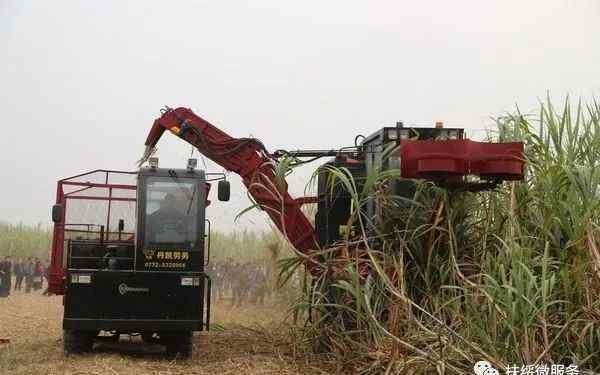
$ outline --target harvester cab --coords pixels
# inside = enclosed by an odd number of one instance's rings
[[[158,160],[153,158],[149,167],[142,168],[137,172],[126,172],[98,170],[58,181],[57,202],[53,209],[54,233],[50,277],[50,292],[64,295],[64,348],[67,353],[89,351],[96,339],[118,339],[120,334],[140,335],[146,341],[165,344],[168,353],[188,356],[192,348],[191,341],[193,331],[208,329],[210,321],[210,279],[204,271],[210,257],[210,224],[205,216],[210,188],[209,181],[219,179],[219,199],[226,200],[229,195],[229,184],[220,177],[208,179],[204,171],[195,169],[195,162],[190,161],[185,169],[158,168]]]

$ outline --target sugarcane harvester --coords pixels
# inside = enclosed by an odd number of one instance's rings
[[[395,194],[409,198],[414,191],[414,179],[426,179],[448,188],[474,191],[489,189],[506,180],[522,180],[524,171],[523,143],[519,142],[498,143],[473,141],[465,138],[463,128],[444,128],[440,122],[434,127],[404,127],[402,123],[383,128],[366,137],[356,136],[354,146],[331,150],[268,151],[260,140],[253,138],[233,138],[187,108],[180,107],[175,109],[167,108],[154,123],[145,142],[146,150],[142,161],[150,156],[162,135],[167,130],[193,146],[201,153],[228,171],[238,174],[253,200],[267,215],[305,261],[310,274],[318,275],[328,271],[328,266],[319,261],[319,250],[333,247],[341,239],[352,210],[348,193],[338,188],[331,189],[328,183],[329,176],[327,172],[332,167],[344,167],[358,182],[375,170],[399,169],[403,181],[397,181],[393,189]],[[277,173],[277,164],[280,159],[287,156],[310,161],[329,156],[334,158],[318,168],[318,196],[294,198],[289,194],[287,185]],[[314,226],[301,208],[306,203],[318,203]],[[368,216],[376,216],[379,211],[375,200],[367,205]]]
[[[267,215],[300,256],[313,277],[336,271],[323,258],[324,249],[341,249],[339,244],[354,209],[348,191],[329,185],[329,170],[340,166],[359,182],[374,171],[399,170],[402,178],[390,187],[394,194],[410,198],[414,191],[414,179],[425,179],[444,187],[474,191],[491,188],[506,180],[523,179],[523,144],[519,142],[503,143],[477,142],[465,139],[463,129],[437,127],[405,127],[401,123],[380,129],[367,137],[355,137],[354,146],[331,150],[268,151],[259,139],[232,137],[186,108],[175,108],[166,108],[154,122],[145,142],[146,149],[139,165],[150,159],[150,165],[135,172],[97,170],[59,181],[52,215],[54,226],[49,285],[49,292],[64,295],[64,344],[66,352],[88,351],[100,332],[107,332],[117,338],[120,333],[139,334],[146,341],[164,343],[169,353],[189,356],[192,349],[192,332],[208,328],[210,316],[210,279],[204,271],[210,252],[210,237],[205,224],[205,211],[209,204],[210,174],[196,169],[193,163],[184,169],[158,168],[156,159],[151,157],[160,138],[166,130],[195,147],[200,153],[228,171],[238,174],[255,204]],[[333,157],[318,169],[317,196],[292,198],[278,164],[285,157],[308,161],[324,157]],[[108,202],[107,224],[94,228],[88,223],[70,222],[68,213],[82,200]],[[129,212],[135,212],[135,225],[128,232],[122,219],[118,220],[118,229],[113,231],[115,213],[110,209],[117,203],[130,204]],[[229,184],[220,176],[218,194],[220,200],[229,200]],[[314,224],[301,208],[306,203],[318,204]],[[366,205],[367,215],[375,218],[381,213],[376,199]],[[133,183],[111,182],[112,177],[132,176]],[[90,182],[90,176],[100,173],[103,177],[100,182]],[[477,176],[476,182],[466,176]],[[354,251],[362,251],[359,244]]]

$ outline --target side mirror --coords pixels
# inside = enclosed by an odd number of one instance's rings
[[[218,183],[218,200],[221,201],[229,201],[230,197],[230,182],[226,180],[220,180]]]
[[[124,230],[124,221],[123,219],[119,219],[118,226],[118,231],[121,232]]]
[[[55,223],[60,223],[62,219],[62,205],[58,204],[56,204],[52,206],[52,221]]]

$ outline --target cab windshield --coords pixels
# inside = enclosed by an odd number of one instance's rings
[[[172,177],[151,177],[147,179],[146,196],[146,211],[145,215],[146,235],[146,245],[160,244],[187,245],[186,248],[193,248],[194,244],[198,239],[197,211],[199,195],[198,182],[192,179]]]

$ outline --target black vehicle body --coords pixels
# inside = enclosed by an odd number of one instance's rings
[[[210,322],[210,305],[211,281],[205,271],[209,255],[210,223],[204,218],[209,188],[204,171],[191,169],[162,169],[149,167],[140,170],[137,175],[135,234],[122,234],[123,224],[120,220],[118,234],[102,228],[98,237],[66,239],[66,273],[63,327],[65,331],[65,351],[77,352],[89,349],[100,331],[111,333],[116,338],[121,334],[140,334],[145,340],[165,343],[169,352],[189,355],[191,350],[191,336],[194,331],[208,330]]]
[[[422,140],[439,139],[464,139],[464,130],[459,128],[427,127],[405,127],[401,121],[394,126],[384,127],[363,139],[356,151],[346,152],[341,152],[332,160],[319,167],[317,180],[318,200],[318,208],[316,216],[316,223],[317,239],[320,245],[325,248],[342,239],[344,230],[350,216],[352,207],[351,196],[342,184],[330,184],[330,167],[343,168],[349,172],[357,185],[357,191],[361,192],[364,179],[375,170],[384,171],[390,169],[400,169],[400,157],[398,153],[390,151],[398,148],[402,139]],[[412,179],[394,181],[394,185],[388,187],[393,195],[411,199],[415,192],[415,183]],[[372,225],[382,218],[378,201],[371,198],[366,205],[366,213],[369,218],[367,225]]]

